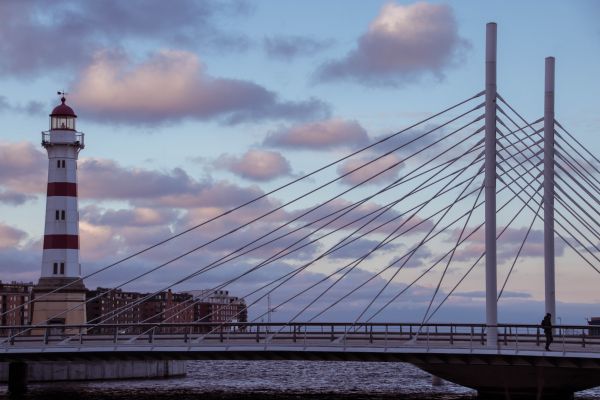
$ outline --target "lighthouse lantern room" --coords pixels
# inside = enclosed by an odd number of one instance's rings
[[[76,131],[76,115],[72,108],[67,105],[64,92],[59,92],[62,103],[55,107],[50,115],[50,130],[42,133],[42,145],[46,150],[49,158],[46,209],[41,275],[40,279],[34,290],[33,324],[84,324],[86,320],[85,313],[85,287],[81,278],[81,268],[79,262],[79,223],[77,189],[77,161],[79,152],[84,148],[84,134]]]

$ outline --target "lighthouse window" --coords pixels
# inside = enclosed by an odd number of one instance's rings
[[[75,119],[72,117],[66,117],[54,116],[52,117],[51,118],[51,129],[61,129],[74,130],[75,128]]]
[[[63,274],[65,273],[65,265],[64,263],[60,263],[60,273]]]
[[[56,274],[58,273],[58,263],[53,263],[53,273]]]

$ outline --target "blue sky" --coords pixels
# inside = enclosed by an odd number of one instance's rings
[[[599,129],[600,55],[600,6],[595,1],[457,1],[453,2],[367,1],[180,1],[166,7],[161,1],[52,2],[7,0],[0,4],[0,15],[7,16],[0,30],[3,43],[0,47],[0,120],[3,126],[0,143],[0,257],[0,280],[38,280],[45,198],[46,160],[39,143],[39,132],[48,128],[48,114],[58,102],[56,90],[69,91],[68,102],[78,114],[78,129],[86,134],[86,148],[81,154],[80,192],[82,261],[84,273],[156,241],[337,158],[359,145],[400,129],[483,90],[485,23],[498,22],[498,92],[531,121],[543,114],[544,57],[556,56],[556,117],[595,154],[600,153]],[[598,301],[598,276],[579,265],[559,287],[559,297],[574,322],[582,322]],[[526,320],[541,314],[542,278],[531,271],[516,283],[505,314]],[[448,315],[460,315],[465,308],[473,319],[481,319],[477,280],[472,280],[459,298]],[[88,282],[88,286],[116,283],[119,273]],[[572,254],[565,254],[564,264],[580,264]],[[524,265],[540,265],[540,258],[530,257]],[[140,288],[148,291],[157,286],[148,280]],[[422,286],[425,292],[435,286],[435,278]],[[150,265],[147,259],[131,269]],[[424,305],[415,299],[415,310]],[[410,281],[399,277],[398,285]]]

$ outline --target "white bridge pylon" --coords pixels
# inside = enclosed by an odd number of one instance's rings
[[[497,156],[497,79],[497,23],[487,23],[486,30],[485,73],[485,228],[486,300],[487,345],[491,348],[496,348],[498,339],[498,323],[497,250],[496,202]],[[555,120],[554,106],[555,90],[555,57],[546,57],[545,62],[545,81],[543,129],[544,135],[543,160],[544,164],[543,175],[544,245],[545,311],[551,314],[554,325],[556,317],[555,282],[554,217],[554,142]]]

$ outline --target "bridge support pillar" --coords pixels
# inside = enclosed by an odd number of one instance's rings
[[[18,396],[23,394],[27,391],[28,375],[28,365],[24,362],[19,361],[15,362],[9,362],[8,385],[8,391],[11,396]]]
[[[556,316],[555,293],[555,260],[554,237],[554,93],[555,61],[554,57],[547,57],[545,60],[545,85],[544,108],[544,243],[545,287],[545,312],[551,314],[553,324],[555,324]]]
[[[497,95],[496,76],[496,49],[497,27],[496,23],[488,23],[486,27],[485,104],[485,224],[486,305],[487,346],[491,348],[497,348],[497,283],[496,250],[496,99]]]

